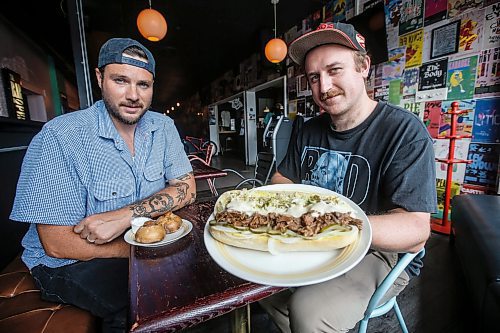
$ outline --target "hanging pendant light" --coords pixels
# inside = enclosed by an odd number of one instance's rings
[[[282,61],[286,57],[287,53],[287,45],[283,40],[276,37],[276,5],[280,0],[271,0],[271,2],[274,6],[274,38],[267,43],[265,47],[265,55],[268,60],[273,63],[278,63]]]
[[[149,40],[154,42],[159,41],[164,38],[167,32],[167,23],[165,19],[161,13],[151,8],[151,0],[149,0],[149,9],[145,9],[140,12],[137,18],[137,24],[139,31],[143,37]]]

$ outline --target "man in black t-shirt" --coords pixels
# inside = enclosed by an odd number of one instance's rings
[[[425,244],[430,234],[430,214],[437,209],[435,183],[435,165],[432,141],[424,125],[416,116],[404,109],[370,99],[364,86],[370,67],[370,59],[366,52],[364,39],[350,24],[334,23],[322,23],[317,30],[304,34],[290,44],[289,57],[298,64],[303,66],[312,91],[314,101],[323,110],[323,114],[306,122],[298,133],[295,141],[290,143],[287,154],[272,178],[272,183],[298,183],[315,185],[335,191],[349,198],[361,207],[368,214],[372,230],[372,242],[369,254],[355,267],[344,275],[319,284],[289,290],[260,301],[283,332],[346,332],[362,319],[369,300],[378,285],[397,262],[399,253],[419,251]],[[418,274],[418,262],[407,272],[403,272],[388,293],[388,297],[397,295],[407,284],[411,275]]]

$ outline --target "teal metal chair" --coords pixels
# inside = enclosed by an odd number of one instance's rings
[[[396,295],[382,304],[380,302],[386,293],[393,284],[394,282],[408,265],[415,257],[423,258],[425,254],[425,248],[424,248],[416,253],[407,253],[402,256],[394,268],[389,273],[376,290],[370,300],[363,319],[359,322],[359,333],[366,333],[368,322],[370,318],[378,317],[387,313],[392,309],[394,309],[401,328],[404,333],[409,333],[403,317],[396,300]]]

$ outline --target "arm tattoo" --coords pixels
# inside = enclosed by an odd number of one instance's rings
[[[185,183],[178,183],[172,186],[175,188],[176,188],[177,193],[176,198],[179,201],[177,202],[181,202],[186,198],[188,189],[189,189],[189,185]]]
[[[133,218],[141,216],[150,217],[155,213],[161,214],[173,210],[178,206],[174,204],[174,198],[170,194],[164,193],[158,193],[146,198],[131,206],[130,208],[133,212]],[[177,193],[175,197],[177,203],[183,202],[187,197],[189,185],[183,181],[193,178],[193,173],[191,172],[176,179],[181,181],[170,186],[175,188]],[[192,192],[189,202],[190,203],[194,202],[196,196]]]
[[[164,213],[173,209],[174,205],[174,201],[171,195],[164,193],[153,195],[143,200],[136,204],[132,205],[130,209],[134,212],[132,217],[146,216],[144,217],[152,217],[152,213]]]

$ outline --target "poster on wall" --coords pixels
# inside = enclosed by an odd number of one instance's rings
[[[374,99],[378,101],[385,101],[387,102],[389,98],[389,86],[387,85],[382,85],[384,86],[375,87],[374,90]]]
[[[434,218],[442,219],[443,217],[445,198],[446,180],[442,179],[436,179],[437,204],[437,212],[430,215]],[[450,188],[450,200],[456,195],[460,194],[460,183],[452,181]],[[451,212],[452,208],[450,205],[448,212],[448,220],[451,220]]]
[[[426,26],[441,21],[445,19],[447,15],[447,10],[448,0],[426,0],[425,3],[425,8],[424,25]]]
[[[414,98],[417,90],[418,84],[419,70],[418,66],[414,68],[408,68],[404,70],[402,83],[403,85],[403,99],[405,99]]]
[[[450,139],[434,139],[433,142],[434,153],[436,158],[443,159],[448,159],[449,153],[449,149]],[[455,141],[454,159],[465,160],[467,159],[470,142],[471,140],[464,139]],[[457,163],[452,165],[452,181],[462,184],[464,180],[466,165],[465,163]],[[446,179],[447,175],[447,170],[448,164],[437,161],[436,164],[436,178],[441,179]]]
[[[475,8],[481,8],[483,5],[483,0],[448,0],[448,18],[452,18],[457,16],[461,14],[462,13],[466,12]]]
[[[420,66],[418,89],[416,93],[415,100],[421,102],[425,101],[446,100],[448,91],[446,85],[447,58],[444,59],[428,62]]]
[[[375,65],[374,76],[374,87],[377,87],[382,85],[383,83],[383,71],[384,63],[380,64]]]
[[[460,27],[460,20],[458,20],[433,29],[431,33],[431,43],[430,58],[432,59],[452,54],[458,52],[459,43]]]
[[[388,99],[389,103],[391,103],[395,105],[399,105],[401,100],[402,91],[401,86],[401,81],[402,80],[398,79],[397,80],[393,80],[389,82],[389,94]]]
[[[498,95],[500,91],[500,46],[492,49],[484,50],[480,53],[477,66],[478,70],[477,77],[475,85],[475,95],[483,97]]]
[[[499,20],[500,16],[500,1],[486,8],[485,9],[484,23],[483,36],[483,42],[482,49],[488,49],[498,47],[500,44],[500,24]]]
[[[482,44],[483,25],[484,19],[484,10],[480,9],[465,13],[459,17],[461,21],[459,43],[459,52],[463,53],[470,52],[480,51]]]
[[[447,99],[454,100],[469,99],[473,97],[476,77],[476,70],[478,55],[454,60],[448,62],[447,84],[448,90],[448,95]]]
[[[422,91],[440,88],[446,87],[446,82],[447,66],[448,62],[447,57],[443,59],[429,62],[422,64],[419,71],[419,77],[418,90]]]
[[[402,0],[387,0],[384,7],[386,24],[386,29],[392,29],[397,28],[399,32],[399,23],[401,18],[401,14]]]
[[[429,61],[430,59],[430,54],[432,37],[432,30],[436,28],[444,25],[448,23],[448,20],[444,20],[437,23],[430,25],[424,27],[424,36],[423,45],[422,62],[424,63]]]
[[[405,109],[411,112],[417,116],[420,120],[424,121],[425,102],[413,102],[406,100],[408,101],[402,101],[402,102],[401,106]]]
[[[392,49],[388,51],[388,61],[384,65],[382,70],[383,82],[382,84],[389,84],[390,81],[403,78],[402,77],[405,66],[405,53],[406,47],[403,46],[398,48]]]
[[[468,164],[465,171],[464,184],[479,186],[489,190],[488,193],[496,190],[498,164],[499,160],[498,157],[500,153],[500,144],[476,143],[472,142],[469,147],[468,159],[473,161],[469,164]]]
[[[457,101],[459,104],[458,109],[462,111],[468,111],[457,116],[456,129],[456,135],[463,136],[471,136],[473,127],[474,120],[474,116],[476,101],[477,100],[469,99],[467,100],[463,100]],[[441,105],[442,110],[442,114],[440,126],[439,131],[439,136],[450,135],[451,123],[451,114],[447,113],[452,110],[452,105],[453,101],[449,100],[447,101],[443,101]]]
[[[425,102],[423,121],[428,131],[432,138],[436,138],[438,137],[440,121],[441,117],[441,103],[443,102],[439,101],[431,101]]]
[[[500,98],[490,98],[488,99],[480,99],[476,101],[476,108],[474,118],[474,122],[472,134],[473,137],[472,142],[492,143],[500,143]]]
[[[406,51],[405,68],[408,68],[418,66],[422,63],[423,36],[423,28],[399,37],[399,46],[406,46]]]
[[[401,14],[401,18],[399,24],[399,34],[402,35],[420,28],[423,27],[423,0],[402,0]]]
[[[328,1],[323,7],[323,22],[333,22],[333,9],[335,1],[336,0],[328,0]]]
[[[338,22],[345,21],[346,19],[346,0],[333,0],[332,11],[333,22]]]

